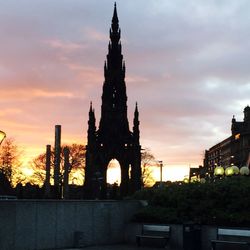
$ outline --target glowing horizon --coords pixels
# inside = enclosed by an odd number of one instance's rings
[[[250,2],[229,0],[223,3],[211,2],[201,3],[195,1],[188,6],[184,0],[173,1],[159,0],[157,3],[153,0],[124,1],[118,0],[117,5],[121,34],[122,51],[126,65],[126,82],[128,101],[128,115],[131,129],[135,103],[138,102],[142,148],[150,148],[156,159],[165,162],[164,178],[179,179],[188,172],[188,166],[197,167],[202,163],[204,151],[230,135],[231,118],[234,114],[237,120],[242,120],[244,107],[249,104],[250,76],[249,69],[250,59],[247,55],[250,25],[248,21]],[[29,0],[22,2],[14,0],[1,5],[0,22],[1,26],[0,65],[1,129],[10,137],[15,138],[16,142],[24,151],[23,157],[25,166],[36,156],[44,151],[47,144],[54,145],[54,125],[62,124],[62,144],[75,143],[86,144],[87,125],[89,104],[92,100],[96,113],[97,124],[100,118],[102,85],[103,81],[103,64],[108,50],[109,32],[113,10],[113,1],[73,1],[45,0],[36,2]],[[155,169],[155,179],[159,178]]]

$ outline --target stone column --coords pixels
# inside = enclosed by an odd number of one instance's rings
[[[45,188],[45,198],[49,198],[50,196],[50,175],[51,159],[51,145],[46,145],[46,171],[45,186],[44,184]]]
[[[60,165],[61,157],[60,159],[61,149],[61,125],[56,125],[55,128],[55,151],[54,168],[54,184],[55,198],[61,198],[60,191]]]
[[[63,187],[63,197],[64,199],[68,199],[69,197],[69,187],[68,183],[69,177],[69,169],[70,165],[69,160],[69,149],[70,148],[66,147],[63,149],[64,159],[64,170]]]
[[[129,175],[128,171],[129,167],[128,164],[125,164],[125,166],[123,165],[121,165],[121,178],[120,191],[121,197],[124,197],[128,195],[129,191]]]
[[[131,183],[132,193],[133,193],[141,189],[142,184],[142,180],[141,163],[141,147],[139,146],[140,147],[135,147],[133,154],[133,159],[131,169]]]

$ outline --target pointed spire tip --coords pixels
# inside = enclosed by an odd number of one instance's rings
[[[119,22],[117,14],[116,1],[114,4],[114,10],[113,15],[112,22],[114,22],[118,23]]]
[[[90,101],[90,112],[92,112],[92,101]]]
[[[135,112],[138,113],[138,103],[136,102],[135,108]]]

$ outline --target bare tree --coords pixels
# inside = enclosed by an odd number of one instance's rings
[[[145,148],[142,153],[141,155],[141,159],[142,177],[143,185],[146,186],[150,186],[154,181],[154,179],[152,175],[152,167],[155,166],[155,162],[156,162],[154,155],[151,152],[149,148]]]
[[[28,181],[29,183],[29,180],[26,175],[25,175],[20,167],[16,167],[18,168],[13,169],[12,174],[12,182],[13,186],[16,186],[18,184],[25,185]]]
[[[85,162],[85,158],[86,150],[84,145],[78,144],[74,144],[70,145],[63,145],[62,148],[61,153],[65,147],[68,147],[70,152],[69,159],[70,166],[69,169],[69,173],[73,171],[81,171],[81,175],[84,175]],[[38,183],[43,183],[45,179],[45,169],[46,153],[43,153],[38,156],[32,161],[31,166],[34,171],[33,178],[33,182]],[[63,173],[63,169],[64,157],[62,152],[61,154],[61,158],[60,175],[62,179]],[[51,161],[52,167],[54,164],[54,149],[52,149],[51,156]],[[76,182],[74,177],[73,176],[71,182]],[[50,173],[53,174],[53,172]]]
[[[6,138],[4,142],[1,146],[0,155],[0,170],[2,174],[4,174],[9,181],[12,182],[13,173],[15,169],[16,169],[21,165],[20,158],[21,152],[16,144],[13,138]]]

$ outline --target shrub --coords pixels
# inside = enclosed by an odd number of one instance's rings
[[[155,188],[145,189],[136,193],[132,198],[148,200],[149,206],[141,209],[134,217],[134,221],[141,222],[164,223],[183,223],[187,221],[191,221],[204,224],[213,224],[229,226],[250,226],[250,195],[248,194],[250,189],[250,179],[246,177],[236,176],[235,177],[227,178],[211,183],[207,183],[203,184],[197,183],[183,184],[181,185],[174,183],[162,189],[153,189]]]

